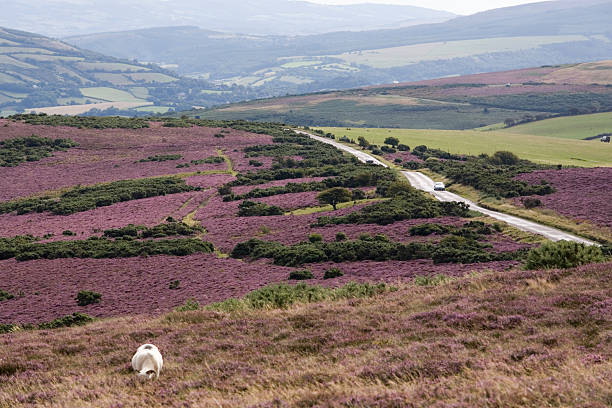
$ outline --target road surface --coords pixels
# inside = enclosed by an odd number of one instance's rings
[[[423,173],[412,171],[402,171],[401,173],[405,176],[413,187],[427,192],[431,194],[440,201],[454,201],[463,202],[469,204],[470,208],[496,219],[500,220],[521,230],[541,235],[553,241],[567,240],[582,243],[589,245],[597,245],[596,243],[563,231],[527,220],[495,211],[489,210],[479,206],[475,203],[456,194],[446,191],[434,191],[433,188],[434,181]],[[339,149],[354,155],[362,162],[368,162],[387,167],[389,167],[369,154],[363,151],[350,147],[331,139],[315,135],[302,131],[295,132],[306,135],[323,143],[332,145]]]

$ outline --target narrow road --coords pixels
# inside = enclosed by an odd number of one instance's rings
[[[469,204],[470,208],[496,219],[500,220],[521,230],[541,235],[553,241],[567,240],[582,243],[589,245],[597,245],[596,243],[563,231],[527,220],[495,211],[489,210],[479,206],[475,203],[456,194],[446,191],[434,191],[433,188],[434,181],[423,173],[412,171],[401,171],[402,175],[407,178],[411,185],[416,188],[431,194],[440,201],[454,201],[463,202]],[[369,154],[365,152],[345,145],[334,140],[319,136],[314,135],[307,132],[296,130],[296,132],[310,137],[323,143],[332,145],[339,149],[354,155],[362,162],[368,162],[386,167],[386,165]]]

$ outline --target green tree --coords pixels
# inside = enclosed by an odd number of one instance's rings
[[[366,148],[370,146],[370,144],[363,136],[359,136],[361,137],[358,137],[358,143],[362,148]]]
[[[399,139],[395,137],[387,137],[384,141],[384,143],[392,146],[395,147],[399,144]]]
[[[318,201],[322,204],[328,204],[332,205],[335,211],[338,203],[351,201],[352,197],[352,193],[349,189],[341,187],[335,187],[323,191],[317,195]]]

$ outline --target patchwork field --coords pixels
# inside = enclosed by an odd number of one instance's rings
[[[345,136],[356,141],[360,137],[365,137],[370,143],[382,145],[387,137],[397,137],[402,143],[412,147],[423,145],[444,150],[452,153],[476,155],[483,153],[491,154],[501,150],[511,151],[520,157],[540,163],[589,167],[612,166],[612,145],[598,141],[590,141],[576,140],[516,133],[509,131],[484,131],[470,130],[462,131],[440,130],[394,129],[334,128],[320,128],[325,132],[330,132],[339,137]],[[604,118],[611,117],[605,113]]]

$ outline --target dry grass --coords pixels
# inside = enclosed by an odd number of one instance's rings
[[[612,263],[565,271],[518,271],[485,273],[447,282],[435,287],[405,286],[396,291],[370,298],[297,305],[285,310],[266,310],[225,313],[208,310],[174,312],[157,318],[133,317],[99,321],[84,327],[46,331],[25,331],[0,335],[0,407],[38,406],[45,407],[407,407],[608,407],[612,402],[609,380],[612,376]],[[128,366],[132,353],[144,341],[158,344],[165,358],[164,371],[157,382],[140,382]]]
[[[556,70],[540,79],[543,82],[562,84],[564,83],[589,85],[595,83],[605,85],[612,84],[612,60],[579,64]]]

